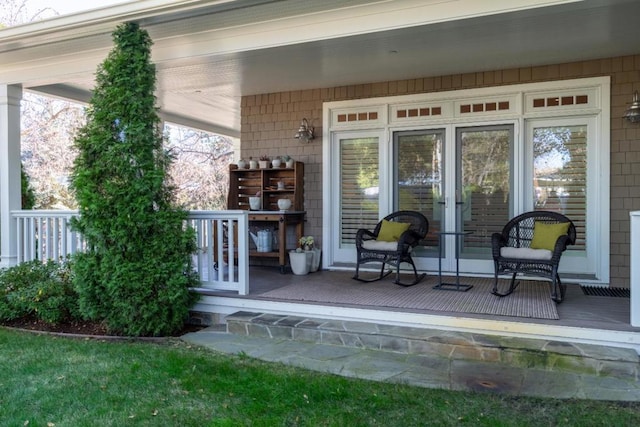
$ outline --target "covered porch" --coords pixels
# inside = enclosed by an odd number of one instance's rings
[[[601,249],[604,254],[588,259],[600,267],[601,285],[637,288],[629,242],[639,235],[630,231],[629,211],[640,209],[638,193],[637,125],[622,118],[639,81],[638,28],[634,20],[640,3],[629,0],[576,2],[570,1],[427,2],[408,0],[389,2],[327,2],[285,1],[164,2],[139,2],[3,31],[4,42],[1,103],[0,168],[2,264],[21,262],[19,239],[27,235],[12,219],[19,206],[19,105],[23,89],[86,102],[90,96],[95,68],[111,46],[110,30],[122,20],[139,20],[155,37],[154,59],[158,65],[163,119],[241,138],[239,157],[288,154],[305,163],[305,234],[316,236],[326,252],[333,239],[330,204],[339,193],[326,184],[340,174],[330,153],[342,136],[345,141],[370,124],[389,116],[394,131],[433,130],[446,125],[448,134],[455,135],[459,126],[508,120],[509,132],[521,136],[534,129],[525,127],[541,118],[537,109],[550,108],[555,118],[568,112],[585,117],[584,123],[571,119],[569,125],[593,127],[596,147],[586,146],[590,159],[599,159],[604,168],[592,167],[586,177],[602,202],[594,204],[603,212],[589,212],[589,248]],[[204,285],[215,275],[220,283],[199,289],[203,297],[194,309],[221,323],[227,315],[243,310],[320,317],[423,328],[601,344],[640,350],[638,329],[629,322],[631,303],[625,298],[584,296],[578,284],[568,283],[567,300],[557,307],[559,320],[385,306],[371,302],[356,304],[330,300],[296,301],[265,295],[285,286],[351,286],[349,265],[306,276],[281,275],[277,268],[250,266],[242,256],[232,284],[209,264],[202,264]],[[376,220],[393,205],[391,151],[380,152],[381,196],[371,217]],[[523,180],[511,190],[513,211],[520,212],[533,202],[536,188]],[[584,79],[605,79],[599,90],[566,92],[567,81]],[[304,143],[294,139],[295,130],[304,117],[315,127],[316,142]],[[520,167],[512,173],[521,178],[533,163],[524,137],[519,138]],[[207,239],[206,260],[223,259],[222,247]],[[358,135],[382,142],[370,146],[391,147],[390,133]],[[456,153],[452,148],[447,178],[454,183]],[[426,264],[421,268],[431,275],[421,286],[431,287],[435,268]],[[328,104],[345,109],[335,109],[336,129],[331,129]],[[513,85],[530,85],[516,94],[511,92]],[[603,116],[599,123],[590,123],[594,114]],[[400,292],[394,283],[379,283]],[[443,104],[442,92],[452,92]],[[363,182],[365,190],[377,188]],[[446,123],[439,117],[449,113]],[[240,239],[239,251],[247,241]]]

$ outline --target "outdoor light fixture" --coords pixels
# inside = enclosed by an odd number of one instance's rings
[[[640,122],[640,101],[637,89],[634,93],[632,103],[630,107],[625,111],[624,118],[633,123],[637,123]]]
[[[307,118],[303,118],[300,126],[298,130],[295,135],[295,138],[308,143],[310,140],[314,139],[314,128],[308,124]]]

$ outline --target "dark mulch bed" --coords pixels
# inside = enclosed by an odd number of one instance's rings
[[[0,323],[0,325],[8,327],[36,331],[92,336],[119,336],[108,332],[106,328],[102,323],[87,321],[73,321],[69,322],[52,324],[31,318],[22,318],[14,320]],[[173,337],[178,337],[190,332],[194,332],[202,329],[206,326],[185,324],[181,330],[171,335]]]

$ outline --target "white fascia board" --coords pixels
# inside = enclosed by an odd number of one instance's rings
[[[0,29],[0,42],[7,42],[28,37],[59,34],[67,34],[66,38],[75,38],[84,34],[97,34],[112,30],[114,23],[137,20],[196,9],[204,5],[209,6],[228,3],[232,3],[238,0],[220,0],[214,1],[192,0],[138,0],[123,3],[60,16],[52,18]],[[72,30],[71,35],[67,32]]]

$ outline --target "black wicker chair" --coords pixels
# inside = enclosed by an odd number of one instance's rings
[[[509,295],[517,288],[516,277],[519,274],[546,278],[550,280],[551,298],[558,303],[563,301],[565,293],[565,286],[561,282],[558,272],[558,268],[561,256],[568,246],[576,243],[576,229],[572,221],[562,214],[548,211],[532,211],[516,216],[506,224],[501,233],[493,233],[492,238],[492,253],[494,261],[495,270],[493,294],[501,297]],[[548,249],[540,248],[539,241],[534,243],[534,230],[539,222],[538,229],[553,224],[568,223],[566,233],[562,232],[557,238],[551,233],[552,240],[548,244]],[[498,277],[502,274],[512,274],[511,283],[506,292],[502,293],[498,290]]]
[[[416,285],[425,275],[424,273],[419,275],[410,253],[428,233],[428,219],[419,212],[411,211],[398,211],[387,216],[377,224],[374,230],[359,229],[356,234],[357,261],[354,279],[365,282],[371,282],[379,280],[390,274],[392,270],[385,271],[385,265],[396,267],[396,274],[395,283],[404,286]],[[397,241],[382,241],[377,239],[385,221],[409,224],[408,228],[399,235]],[[371,262],[381,262],[380,274],[370,279],[361,278],[359,270],[360,265]],[[405,283],[400,280],[400,263],[407,263],[413,268],[414,280],[409,283]]]

